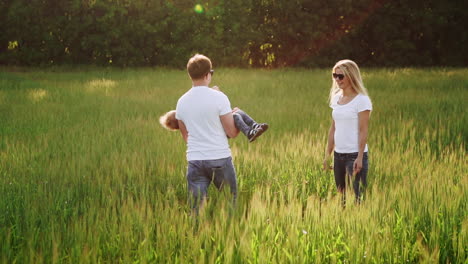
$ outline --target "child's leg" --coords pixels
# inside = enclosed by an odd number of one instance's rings
[[[268,129],[268,124],[264,123],[259,124],[243,111],[239,109],[233,114],[236,127],[248,138],[249,142],[252,142],[264,132]]]
[[[250,126],[246,124],[245,120],[243,119],[241,114],[237,112],[233,113],[233,116],[236,127],[245,135],[248,136],[249,131],[251,130]]]
[[[255,127],[253,126],[257,124],[250,116],[240,109],[239,109],[234,113],[238,113],[240,115],[244,122],[246,124],[250,127]]]

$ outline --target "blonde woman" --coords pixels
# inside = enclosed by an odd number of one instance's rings
[[[343,202],[345,202],[346,176],[351,178],[356,198],[357,203],[362,199],[363,190],[367,185],[368,159],[368,151],[367,140],[370,115],[372,110],[372,104],[362,80],[360,72],[356,63],[350,60],[341,60],[336,63],[332,70],[332,86],[330,91],[329,104],[332,109],[332,121],[328,135],[328,141],[323,164],[323,169],[331,169],[329,163],[333,149],[334,151],[334,166],[333,166],[335,181],[338,191],[343,194]]]

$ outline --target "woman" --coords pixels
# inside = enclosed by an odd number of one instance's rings
[[[369,120],[372,108],[372,104],[362,81],[359,69],[356,63],[350,60],[341,60],[334,65],[332,72],[332,86],[330,92],[329,104],[332,109],[332,121],[328,136],[328,141],[323,166],[324,169],[331,169],[329,162],[332,151],[334,150],[334,164],[333,169],[337,188],[343,195],[343,202],[345,202],[346,174],[352,178],[353,186],[357,203],[362,199],[362,191],[367,185],[368,159],[368,153],[367,141]]]

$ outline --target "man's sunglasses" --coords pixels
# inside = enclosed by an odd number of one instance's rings
[[[344,74],[339,74],[333,73],[332,75],[334,79],[336,79],[343,80],[345,76]]]
[[[211,75],[212,77],[214,74],[214,70],[212,68],[209,72]]]

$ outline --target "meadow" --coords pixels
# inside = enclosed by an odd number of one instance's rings
[[[219,192],[210,186],[209,200],[198,218],[193,217],[187,203],[185,145],[179,133],[165,130],[158,123],[159,116],[175,107],[177,99],[192,86],[185,71],[169,69],[50,68],[46,69],[1,68],[0,73],[0,263],[468,263],[468,172],[467,157],[468,123],[466,105],[468,101],[468,69],[440,68],[360,69],[374,106],[369,127],[369,184],[364,202],[359,205],[349,201],[344,209],[335,190],[333,172],[320,170],[332,113],[327,101],[331,80],[330,69],[283,69],[279,70],[217,69],[212,82],[229,96],[232,106],[239,106],[258,120],[270,123],[270,129],[255,142],[249,143],[242,135],[230,141],[239,184],[239,199],[235,208],[229,204],[229,191]]]

